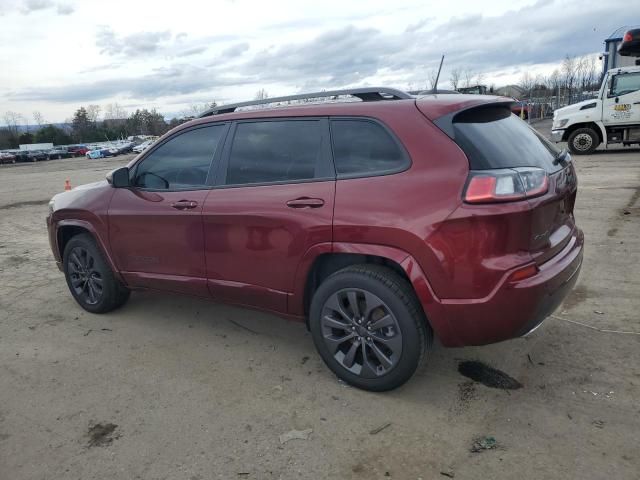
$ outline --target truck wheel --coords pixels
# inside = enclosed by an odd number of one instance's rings
[[[342,380],[358,388],[373,391],[384,391],[396,388],[403,384],[413,375],[432,343],[432,331],[425,318],[411,285],[391,269],[375,265],[356,265],[341,270],[331,275],[322,283],[313,296],[310,311],[310,329],[316,347],[325,364]]]
[[[113,310],[123,305],[129,299],[130,291],[116,279],[111,269],[104,259],[102,253],[91,235],[87,234],[79,234],[70,239],[65,247],[63,257],[64,272],[70,292],[80,306],[91,313],[105,313]]]
[[[596,149],[600,142],[598,135],[592,128],[581,128],[573,131],[568,138],[568,147],[572,154],[581,155],[591,154]]]

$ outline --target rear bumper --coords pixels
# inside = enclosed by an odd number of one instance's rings
[[[507,280],[512,271],[506,272],[501,283],[487,297],[480,299],[441,299],[423,304],[427,317],[443,345],[453,347],[490,344],[525,335],[534,329],[558,307],[576,283],[582,263],[584,238],[581,230],[577,229],[564,249],[552,258],[539,266],[539,271],[536,275],[517,282],[511,282]]]

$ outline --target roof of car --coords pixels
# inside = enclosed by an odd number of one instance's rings
[[[174,128],[171,132],[178,131],[196,125],[201,125],[218,122],[264,118],[342,116],[364,116],[375,117],[382,116],[393,111],[399,111],[419,105],[420,110],[429,118],[433,120],[446,114],[483,104],[496,102],[503,103],[514,102],[513,98],[487,95],[453,94],[431,94],[416,98],[393,100],[369,101],[354,101],[311,103],[271,107],[262,106],[230,113],[224,113],[193,119]]]

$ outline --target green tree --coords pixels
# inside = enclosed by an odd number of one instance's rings
[[[63,145],[72,143],[72,138],[63,130],[59,128],[52,125],[48,125],[41,128],[35,133],[34,138],[34,143],[52,143],[55,145]]]
[[[83,107],[80,107],[74,114],[72,122],[72,130],[74,139],[79,142],[84,142],[96,140],[95,124],[90,120],[87,110]]]
[[[23,132],[25,133],[20,134],[18,138],[18,143],[21,144],[30,144],[34,143],[33,135],[32,134],[28,132]]]

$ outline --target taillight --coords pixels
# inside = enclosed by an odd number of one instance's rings
[[[507,169],[483,170],[470,171],[469,177],[464,196],[464,201],[468,203],[489,203],[515,201],[542,195],[548,191],[549,179],[545,170],[533,167],[519,167]]]
[[[631,32],[627,31],[629,32],[626,32],[623,38],[623,42],[630,42],[633,40],[633,36]]]

